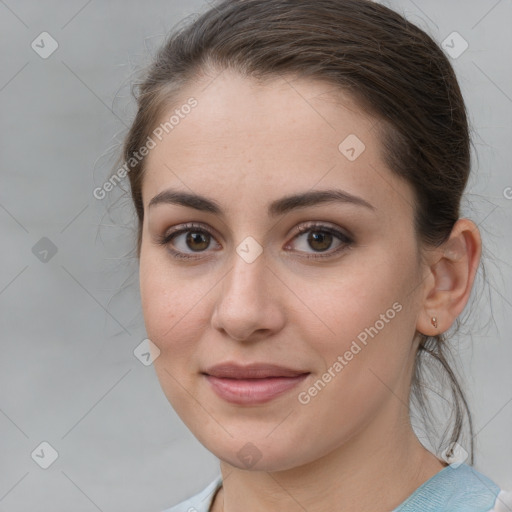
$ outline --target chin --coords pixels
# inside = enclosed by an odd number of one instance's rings
[[[317,450],[313,451],[311,444],[294,442],[289,431],[284,431],[282,436],[268,436],[268,429],[260,433],[251,432],[251,436],[245,430],[243,434],[233,432],[233,437],[226,435],[212,437],[195,429],[194,435],[204,446],[220,460],[232,466],[242,470],[255,471],[275,472],[293,469],[313,461],[318,457]]]

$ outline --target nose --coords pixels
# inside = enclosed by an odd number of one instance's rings
[[[270,336],[280,331],[285,323],[284,305],[280,299],[279,287],[284,285],[275,277],[275,273],[267,265],[266,259],[262,253],[255,261],[249,263],[235,253],[233,260],[233,267],[224,277],[218,288],[218,295],[211,321],[212,327],[222,332],[229,337],[238,341],[252,341]]]

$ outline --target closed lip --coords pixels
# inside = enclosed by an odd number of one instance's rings
[[[261,363],[254,363],[245,365],[241,365],[234,363],[221,363],[206,369],[202,373],[216,378],[237,379],[258,379],[284,377],[298,377],[310,373],[309,371],[294,369],[273,364]]]
[[[213,366],[202,372],[214,392],[222,399],[230,403],[245,406],[251,406],[268,402],[292,389],[301,383],[311,373],[278,365],[258,363],[243,365],[228,362]]]

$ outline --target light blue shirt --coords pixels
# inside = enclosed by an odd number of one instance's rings
[[[512,509],[512,493],[502,491],[494,482],[467,464],[453,464],[446,467],[429,479],[392,512],[507,512]],[[219,476],[198,494],[163,512],[209,512],[215,493],[222,485],[222,477]]]

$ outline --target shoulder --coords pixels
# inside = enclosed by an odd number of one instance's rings
[[[465,464],[452,464],[439,472],[421,486],[404,502],[393,512],[413,512],[419,510],[426,512],[509,512],[511,494],[503,491],[489,478],[472,467]]]
[[[222,485],[222,477],[219,475],[218,477],[200,492],[184,501],[170,508],[161,512],[208,512],[216,492]]]

